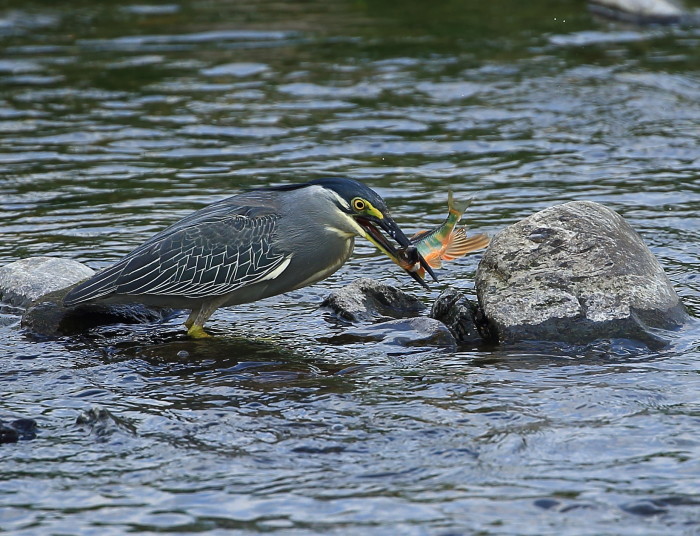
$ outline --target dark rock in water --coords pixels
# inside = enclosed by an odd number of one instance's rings
[[[15,420],[8,424],[0,420],[0,444],[7,443],[13,443],[22,440],[30,440],[35,438],[37,425],[35,419],[25,418],[21,418]]]
[[[458,290],[448,288],[439,295],[432,307],[429,316],[441,322],[446,325],[458,343],[476,345],[495,338],[490,332],[478,303],[469,299]]]
[[[561,503],[557,500],[546,498],[538,499],[532,502],[534,505],[540,508],[547,510],[559,507]]]
[[[74,334],[86,331],[97,326],[113,324],[135,324],[159,322],[170,316],[174,311],[150,307],[140,304],[111,304],[89,303],[67,308],[62,305],[63,298],[70,289],[65,288],[43,296],[28,307],[21,320],[21,326],[36,335],[51,337]]]
[[[4,423],[0,422],[0,444],[11,443],[16,443],[19,439],[19,432],[13,428],[9,426]]]
[[[501,341],[544,340],[584,343],[603,338],[624,338],[652,342],[663,340],[655,335],[654,328],[675,329],[690,320],[679,298],[659,263],[640,237],[623,218],[608,208],[593,202],[571,202],[541,211],[505,229],[494,237],[479,266],[476,275],[477,294],[486,317]]]
[[[655,516],[668,513],[668,509],[658,502],[651,500],[643,500],[620,505],[621,509],[628,513],[644,517]]]
[[[395,345],[407,347],[439,347],[456,348],[456,340],[445,325],[437,320],[425,317],[418,317],[414,318],[398,319],[361,327],[351,328],[339,335],[330,338],[325,341],[334,344],[364,343],[369,342]]]
[[[390,285],[383,284],[367,278],[361,278],[331,294],[323,301],[322,306],[330,310],[338,317],[349,322],[370,321],[379,318],[402,318],[415,317],[425,310],[426,306],[414,296],[406,293]]]
[[[93,275],[94,271],[81,263],[67,259],[48,257],[30,257],[0,267],[0,300],[16,306],[26,306],[33,301],[46,294],[75,284]]]
[[[14,420],[9,425],[19,433],[20,439],[26,440],[30,439],[34,439],[36,435],[37,424],[35,420],[30,418],[22,418]]]

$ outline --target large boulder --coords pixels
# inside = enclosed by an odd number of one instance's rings
[[[322,307],[332,312],[336,317],[349,322],[362,322],[390,318],[405,318],[419,316],[427,307],[415,296],[404,292],[393,286],[381,283],[368,278],[360,278],[340,289],[331,293],[322,303]]]
[[[95,273],[92,269],[74,260],[51,257],[31,257],[13,262],[4,266],[0,267],[0,301],[16,306],[25,307],[38,298],[51,292],[71,286],[91,276]]]
[[[689,321],[687,313],[660,264],[639,236],[620,215],[602,205],[592,202],[571,202],[546,209],[506,228],[494,237],[479,266],[476,275],[477,296],[484,313],[501,342],[532,339],[583,343],[602,338],[627,338],[645,341],[658,340],[654,328],[673,329]]]

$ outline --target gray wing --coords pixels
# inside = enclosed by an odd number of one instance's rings
[[[144,295],[177,296],[191,299],[222,295],[265,279],[288,260],[284,253],[273,251],[272,244],[278,217],[269,207],[242,206],[232,207],[223,201],[194,213],[154,236],[123,259],[71,290],[64,299],[64,304],[68,306],[111,295]]]

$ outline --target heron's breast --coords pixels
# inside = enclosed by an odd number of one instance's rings
[[[302,252],[298,250],[293,256],[288,270],[296,272],[293,277],[298,280],[294,288],[299,288],[309,285],[326,278],[339,269],[350,257],[354,248],[354,237],[341,237],[337,235],[332,239],[318,241],[310,248]]]

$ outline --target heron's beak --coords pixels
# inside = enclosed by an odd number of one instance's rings
[[[409,269],[404,249],[400,252],[382,233],[379,228],[380,227],[403,248],[413,248],[411,253],[418,256],[417,261],[433,278],[437,283],[438,280],[432,269],[425,259],[417,252],[399,226],[389,217],[380,218],[357,218],[357,221],[365,232],[364,236],[386,255],[394,262],[405,270],[413,279],[426,288],[429,288],[423,279],[414,271]]]

